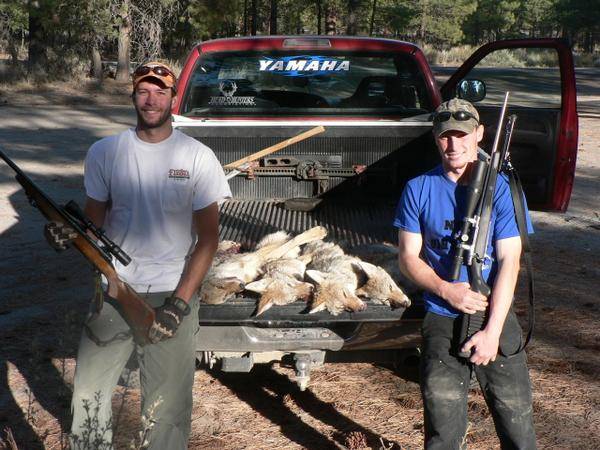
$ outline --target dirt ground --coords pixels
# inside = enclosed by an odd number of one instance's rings
[[[597,295],[600,290],[600,102],[600,71],[579,73],[580,131],[576,178],[571,203],[567,214],[534,213],[533,257],[538,301],[536,335],[528,350],[534,397],[534,411],[539,449],[600,449],[600,302]],[[92,290],[91,270],[74,250],[57,256],[42,240],[43,218],[30,206],[7,166],[0,163],[0,400],[0,437],[6,446],[11,433],[20,449],[65,449],[64,434],[69,425],[69,405],[78,336]],[[335,448],[410,449],[423,448],[423,418],[418,383],[390,368],[367,364],[327,365],[314,371],[309,389],[299,392],[289,368],[277,366],[257,367],[249,374],[224,374],[204,368],[197,370],[190,449],[320,449]],[[0,147],[61,203],[72,198],[82,202],[82,162],[87,148],[95,139],[116,133],[136,120],[126,97],[128,86],[110,85],[102,90],[88,84],[79,90],[54,85],[40,91],[26,86],[0,87]],[[135,446],[139,425],[139,389],[120,387],[113,398],[119,449]],[[470,423],[467,438],[470,449],[499,448],[491,419],[480,391],[475,389],[469,400]],[[519,297],[526,298],[524,277],[519,286]]]

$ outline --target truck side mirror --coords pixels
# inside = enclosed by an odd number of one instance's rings
[[[474,79],[462,79],[458,84],[456,90],[457,97],[464,99],[472,103],[478,102],[482,100],[486,97],[486,88],[485,84],[482,80]]]

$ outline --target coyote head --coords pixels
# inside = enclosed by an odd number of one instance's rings
[[[307,270],[306,275],[315,282],[317,286],[313,295],[313,301],[309,312],[314,313],[327,309],[331,314],[336,315],[345,310],[354,311],[365,310],[366,304],[359,298],[358,298],[352,289],[344,283],[322,272],[315,270]]]
[[[376,302],[381,303],[388,304],[394,307],[407,307],[411,304],[410,300],[405,294],[397,285],[389,274],[381,267],[362,261],[357,261],[355,264],[367,275],[367,282],[355,292],[357,295],[369,298]]]
[[[220,304],[225,302],[239,292],[243,291],[244,287],[244,282],[236,277],[229,277],[225,278],[208,278],[203,281],[199,294],[201,302],[208,304]]]

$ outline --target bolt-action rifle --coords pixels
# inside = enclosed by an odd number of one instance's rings
[[[72,242],[74,247],[81,252],[97,271],[104,275],[108,282],[108,295],[116,300],[121,314],[132,330],[133,338],[138,344],[143,345],[151,342],[149,338],[149,331],[154,323],[155,315],[154,309],[147,303],[125,282],[119,278],[112,263],[112,255],[125,266],[131,261],[130,257],[116,244],[109,239],[101,228],[97,228],[84,214],[77,204],[73,201],[68,202],[65,206],[59,206],[49,197],[9,158],[0,150],[0,156],[16,173],[16,179],[23,187],[30,203],[40,211],[44,217],[51,221],[63,223],[73,229],[77,235]],[[98,245],[91,236],[96,238],[102,245]]]
[[[490,260],[487,250],[490,234],[490,222],[497,177],[504,169],[508,159],[508,151],[513,130],[516,119],[516,115],[509,116],[504,129],[504,138],[502,148],[498,150],[505,117],[509,94],[507,91],[501,111],[496,134],[489,158],[484,159],[478,158],[473,167],[467,195],[465,216],[453,248],[453,263],[451,268],[450,277],[452,281],[458,280],[461,268],[463,264],[467,266],[469,275],[470,289],[489,298],[492,289],[485,281],[482,274],[484,264]],[[485,326],[487,319],[488,309],[470,314],[463,314],[460,336],[458,342],[458,353],[460,357],[467,358],[471,356],[469,352],[462,352],[461,348],[470,337]]]

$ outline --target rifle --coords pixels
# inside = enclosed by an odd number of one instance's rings
[[[454,256],[450,274],[451,281],[455,281],[459,278],[460,270],[463,264],[467,265],[471,290],[482,294],[488,298],[491,293],[491,287],[483,280],[482,270],[484,263],[490,257],[486,253],[489,240],[491,214],[498,173],[503,171],[504,165],[507,160],[511,137],[516,119],[516,115],[511,115],[506,122],[503,145],[499,151],[498,148],[507,107],[509,93],[507,91],[501,111],[496,134],[489,159],[485,160],[479,159],[475,162],[467,194],[465,218],[463,218],[460,231],[453,247]],[[464,352],[460,350],[466,341],[474,334],[486,325],[488,311],[478,311],[472,314],[463,314],[459,339],[458,356],[468,358],[472,355],[468,352]]]
[[[58,205],[49,197],[7,156],[0,149],[0,156],[16,173],[16,179],[23,187],[31,205],[37,208],[48,220],[62,223],[72,228],[78,236],[73,241],[73,244],[94,267],[99,272],[105,276],[108,281],[108,295],[116,300],[121,314],[124,319],[131,328],[134,340],[141,345],[150,343],[149,332],[154,322],[156,311],[147,303],[125,282],[119,278],[112,263],[112,255],[123,264],[127,265],[131,260],[128,255],[106,236],[103,230],[97,227],[86,217],[77,204],[73,201],[68,202],[64,207]],[[87,232],[89,232],[104,245],[98,245]]]

